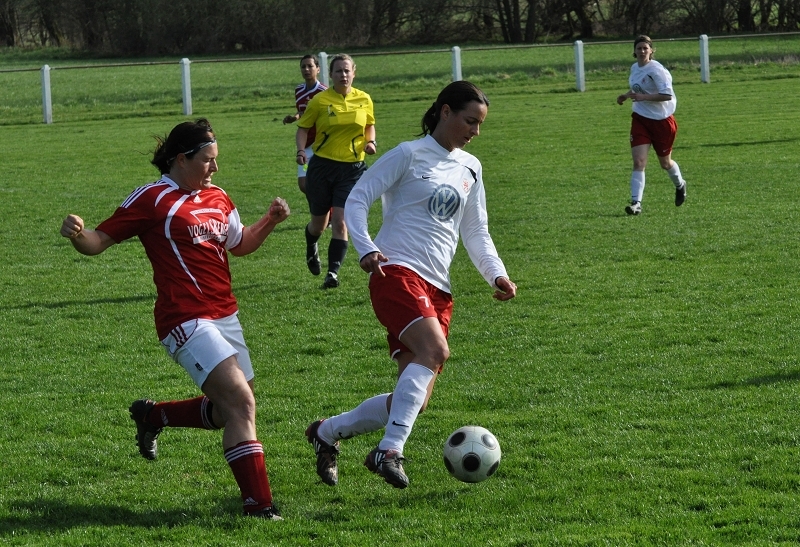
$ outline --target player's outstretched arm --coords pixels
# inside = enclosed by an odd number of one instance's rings
[[[515,297],[516,295],[517,286],[507,277],[499,277],[495,280],[495,284],[498,288],[492,296],[496,299],[503,301],[509,300]]]
[[[75,249],[82,254],[87,255],[96,255],[101,253],[116,242],[105,233],[100,231],[86,229],[82,218],[74,214],[70,214],[63,220],[60,235],[69,239]]]
[[[288,204],[283,198],[277,197],[271,204],[267,213],[259,220],[250,226],[244,228],[241,242],[235,247],[230,250],[231,254],[238,256],[243,256],[251,253],[258,249],[264,242],[268,236],[278,224],[288,218],[290,211]]]

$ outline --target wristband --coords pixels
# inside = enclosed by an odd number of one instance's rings
[[[304,156],[305,154],[305,150],[299,150],[296,155],[300,155],[302,153]]]
[[[369,144],[370,143],[374,145],[376,148],[377,146],[377,142],[374,140],[370,140],[366,142]]]

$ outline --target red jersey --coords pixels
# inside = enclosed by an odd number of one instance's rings
[[[101,223],[96,229],[107,234],[118,243],[135,236],[139,236],[153,269],[153,279],[157,289],[157,298],[154,310],[156,329],[160,340],[164,339],[173,328],[188,320],[200,318],[217,319],[237,313],[238,307],[231,289],[231,279],[227,251],[241,243],[243,228],[236,208],[226,193],[218,187],[192,192],[182,189],[166,175],[161,180],[141,187],[133,191],[111,217]]]
[[[305,83],[298,85],[295,90],[295,97],[296,107],[301,116],[305,112],[308,102],[317,94],[327,89],[327,86],[318,81],[317,81],[313,88],[307,89]],[[316,131],[315,127],[313,125],[309,130],[309,131],[305,147],[307,148],[312,145],[315,139]]]

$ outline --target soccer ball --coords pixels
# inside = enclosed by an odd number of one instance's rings
[[[499,443],[494,435],[485,428],[478,426],[464,426],[453,432],[448,438],[444,445],[443,454],[444,463],[449,473],[462,482],[474,483],[481,482],[494,474],[499,465],[501,457],[501,451]]]

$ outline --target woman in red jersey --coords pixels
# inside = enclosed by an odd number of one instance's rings
[[[318,81],[320,70],[318,59],[315,55],[310,54],[302,57],[300,64],[301,74],[304,80],[304,84],[299,84],[295,89],[295,105],[297,110],[295,114],[284,116],[283,124],[291,124],[300,119],[305,111],[309,101],[317,94],[327,89],[326,85]],[[304,151],[307,162],[297,165],[298,187],[305,195],[306,173],[308,162],[313,156],[312,145],[316,137],[315,127],[308,129]]]
[[[254,372],[238,318],[238,306],[231,290],[231,277],[227,253],[242,257],[257,250],[276,226],[289,216],[289,207],[283,199],[275,198],[263,218],[249,226],[242,225],[237,209],[226,193],[210,181],[218,169],[216,136],[206,119],[178,124],[165,139],[159,138],[152,162],[161,172],[160,180],[135,189],[115,212],[93,230],[87,229],[81,217],[70,213],[63,222],[60,232],[83,255],[98,255],[115,244],[135,236],[139,238],[152,265],[157,294],[154,312],[157,333],[162,344],[173,359],[185,368],[204,395],[192,399],[156,403],[148,399],[137,400],[128,408],[137,428],[137,441],[140,454],[151,461],[157,457],[157,438],[166,426],[225,430],[222,439],[224,455],[241,490],[244,514],[274,520],[282,519],[273,503],[262,447],[256,436],[253,384]]]

